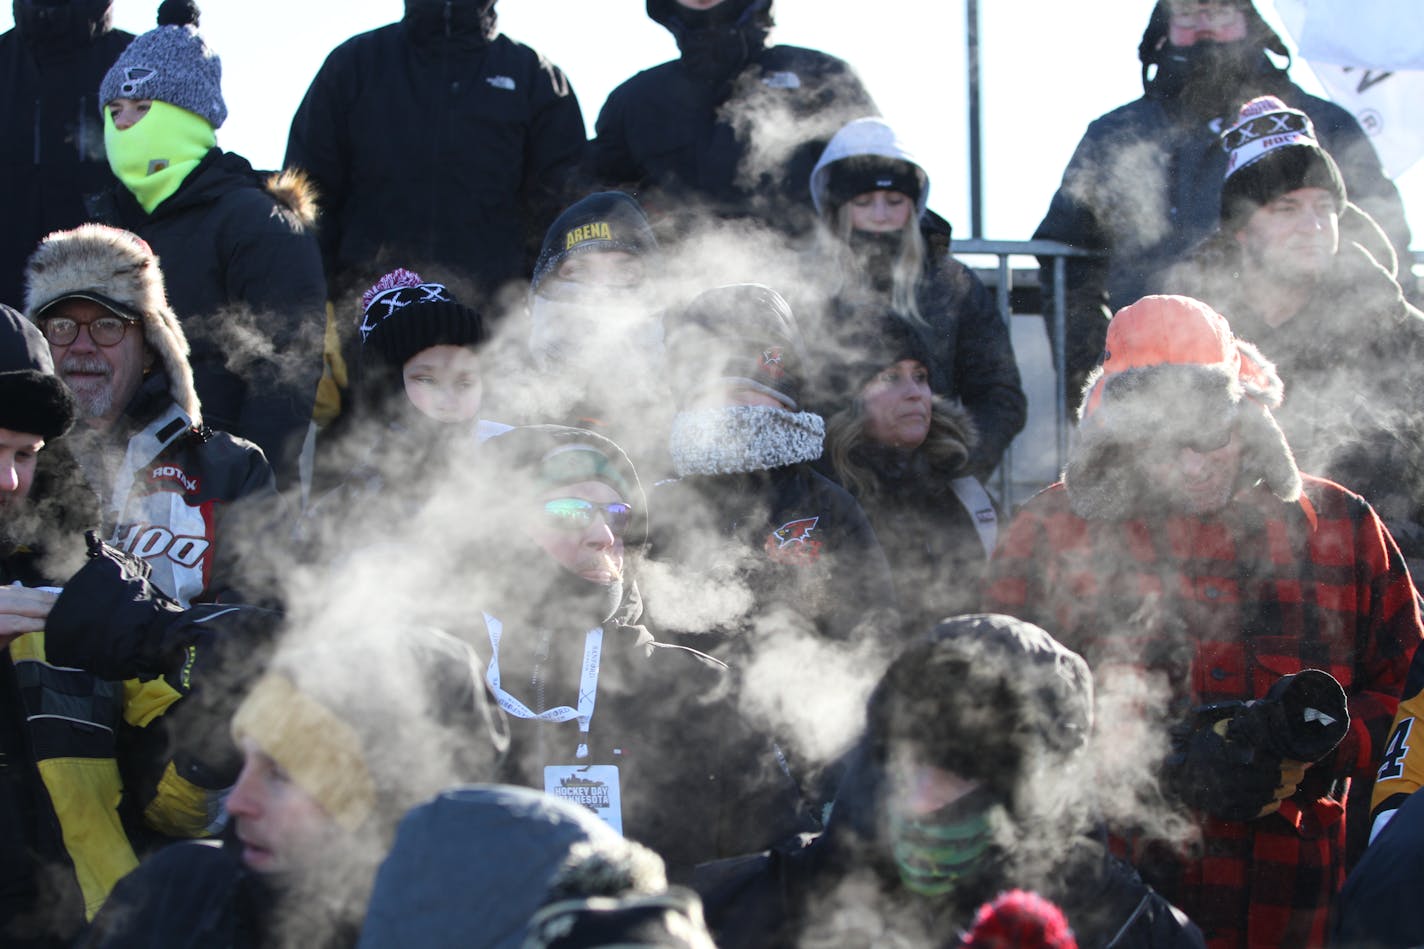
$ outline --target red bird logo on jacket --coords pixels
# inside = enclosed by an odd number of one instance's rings
[[[764,547],[766,553],[776,562],[801,565],[811,563],[818,559],[822,543],[811,536],[817,528],[819,515],[787,522],[767,535]]]

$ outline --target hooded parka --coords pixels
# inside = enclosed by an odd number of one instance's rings
[[[311,421],[317,381],[322,371],[321,343],[325,314],[326,287],[313,228],[315,210],[310,186],[298,176],[260,174],[242,157],[213,147],[173,193],[148,214],[121,184],[90,202],[93,219],[124,228],[140,235],[160,258],[169,301],[190,342],[193,377],[207,422],[215,429],[256,443],[268,458],[284,490],[297,480],[297,457]]]
[[[5,225],[0,230],[0,302],[18,306],[23,298],[23,270],[26,259],[45,234],[76,226],[88,219],[84,198],[113,182],[104,153],[103,129],[95,90],[116,58],[134,38],[133,34],[110,28],[112,0],[73,0],[59,5],[14,0],[15,27],[0,37],[0,132],[0,180],[5,181]]]
[[[668,29],[678,41],[682,57],[637,73],[611,92],[598,116],[588,161],[591,177],[602,186],[634,191],[656,228],[677,235],[709,211],[715,217],[754,220],[793,234],[808,232],[813,222],[805,183],[818,155],[834,131],[852,119],[878,111],[849,64],[815,49],[765,44],[771,23],[771,0],[728,0],[708,11],[691,12],[673,0],[647,0],[648,16]]]
[[[1221,61],[1240,78],[1239,90],[1203,114],[1190,107],[1182,92],[1181,64],[1191,66],[1196,46],[1234,47],[1238,44],[1198,44],[1183,51],[1163,45],[1166,36],[1165,1],[1154,12],[1139,53],[1144,62],[1144,95],[1095,119],[1087,128],[1064,172],[1063,180],[1033,238],[1063,242],[1081,250],[1102,252],[1103,258],[1067,260],[1068,317],[1067,362],[1070,379],[1081,381],[1100,356],[1106,323],[1105,303],[1113,310],[1163,289],[1164,272],[1216,229],[1227,156],[1218,138],[1244,102],[1261,95],[1273,95],[1309,116],[1320,143],[1337,162],[1352,199],[1380,223],[1403,260],[1411,241],[1400,197],[1356,118],[1339,105],[1306,93],[1266,54],[1286,49],[1251,7],[1246,10],[1251,34],[1234,54],[1223,48]],[[1044,257],[1043,286],[1051,286],[1051,261]]]

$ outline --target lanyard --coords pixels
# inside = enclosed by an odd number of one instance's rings
[[[595,705],[603,635],[602,627],[591,628],[586,635],[577,708],[563,706],[536,713],[502,688],[499,667],[499,645],[502,634],[502,622],[486,613],[484,616],[492,649],[492,653],[485,679],[495,695],[498,705],[506,712],[516,717],[556,723],[577,719],[581,737],[576,752],[576,759],[589,758],[588,736]]]

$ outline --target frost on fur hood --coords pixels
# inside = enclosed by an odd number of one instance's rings
[[[131,232],[91,222],[68,231],[54,232],[44,239],[27,263],[25,311],[28,318],[37,322],[46,308],[63,299],[76,297],[91,300],[119,314],[139,320],[143,328],[145,345],[155,354],[169,381],[169,394],[196,427],[202,423],[200,405],[188,360],[189,345],[180,323],[168,303],[158,259],[148,244]]]

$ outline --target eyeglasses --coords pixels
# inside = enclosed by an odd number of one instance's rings
[[[629,504],[621,502],[599,504],[580,498],[558,498],[545,501],[543,507],[546,524],[559,530],[578,531],[587,530],[595,521],[595,517],[600,514],[614,536],[621,536],[630,525],[633,509]]]
[[[77,338],[80,326],[86,326],[90,337],[97,346],[110,347],[117,345],[124,337],[129,326],[136,322],[116,316],[104,316],[82,324],[78,321],[65,317],[53,317],[42,320],[41,325],[42,332],[49,343],[56,346],[66,346],[72,344]]]
[[[1175,0],[1169,4],[1169,8],[1173,25],[1185,28],[1196,25],[1203,18],[1208,26],[1219,26],[1227,23],[1240,8],[1240,4],[1234,0]]]

